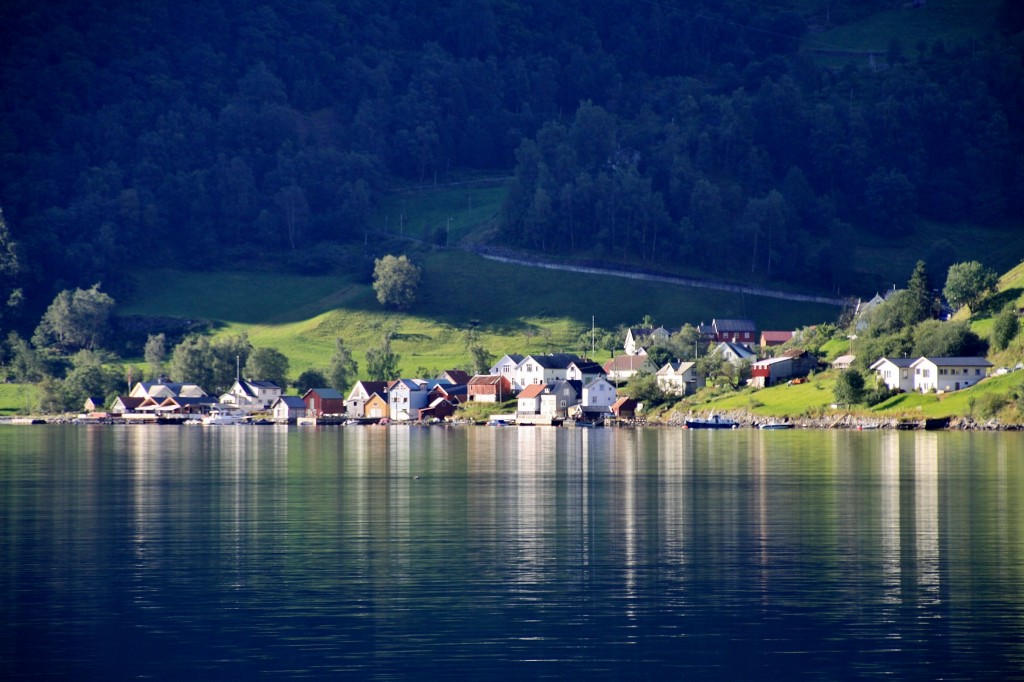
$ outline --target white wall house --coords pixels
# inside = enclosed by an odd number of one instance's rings
[[[231,406],[249,413],[261,411],[270,409],[273,404],[282,394],[281,388],[271,381],[250,381],[237,378],[227,392],[221,395],[218,399],[221,404]]]
[[[927,392],[933,390],[943,392],[956,391],[975,384],[986,376],[987,370],[993,365],[982,357],[921,357],[911,365],[914,375],[914,387],[916,391]]]
[[[522,354],[506,354],[494,365],[488,369],[488,375],[497,375],[506,377],[510,382],[514,389],[518,391],[524,387],[516,384],[517,368],[524,358]]]
[[[523,358],[517,367],[516,378],[516,383],[520,388],[535,384],[548,384],[567,379],[567,371],[570,363],[583,361],[578,356],[570,354],[553,354],[549,355],[529,355]]]
[[[679,396],[691,395],[707,384],[704,375],[696,371],[696,362],[669,362],[661,368],[655,374],[658,386],[666,393]]]
[[[580,381],[586,384],[595,379],[605,377],[605,372],[601,365],[597,362],[584,360],[571,362],[566,369],[566,379]]]
[[[597,378],[584,385],[583,390],[581,403],[584,408],[610,407],[618,398],[615,387],[604,378]]]
[[[870,369],[874,371],[879,380],[889,388],[906,392],[914,391],[914,372],[910,366],[916,361],[912,359],[893,359],[883,357],[871,365]]]

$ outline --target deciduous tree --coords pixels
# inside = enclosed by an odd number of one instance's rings
[[[337,338],[335,344],[335,352],[331,359],[329,371],[329,383],[331,387],[344,394],[353,384],[358,373],[358,364],[341,338]]]
[[[991,269],[976,261],[954,263],[949,269],[947,278],[943,293],[950,304],[956,308],[964,306],[973,311],[990,289],[994,288],[998,281],[998,275]]]
[[[412,306],[416,299],[422,271],[404,255],[398,257],[387,255],[382,258],[375,260],[374,279],[373,288],[380,303],[401,310],[406,310]]]
[[[283,389],[287,386],[287,376],[289,368],[289,360],[284,354],[274,348],[254,348],[249,355],[244,368],[245,377],[251,380],[272,382]]]

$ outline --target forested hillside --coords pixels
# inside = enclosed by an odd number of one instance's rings
[[[384,190],[402,182],[443,183],[472,172],[514,174],[496,237],[509,245],[656,267],[685,264],[718,274],[840,288],[851,271],[849,240],[865,232],[883,239],[917,230],[920,219],[1018,230],[1024,204],[1024,77],[1020,3],[991,1],[965,5],[988,15],[992,30],[969,42],[956,35],[905,44],[892,38],[885,49],[839,69],[801,42],[883,12],[942,12],[963,2],[933,0],[917,10],[901,0],[815,1],[560,2],[496,0],[307,2],[219,0],[111,0],[99,2],[9,0],[0,5],[0,203],[8,230],[0,230],[0,281],[5,327],[33,328],[56,291],[99,283],[116,297],[129,289],[128,271],[154,264],[214,270],[325,251],[323,244],[363,244],[368,215]],[[935,273],[957,258],[948,245],[930,243],[924,256]]]

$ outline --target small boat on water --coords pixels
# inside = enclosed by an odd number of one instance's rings
[[[214,409],[208,414],[201,419],[203,425],[235,425],[244,423],[248,417],[242,410],[228,409]]]
[[[734,420],[722,417],[718,415],[714,415],[707,418],[686,419],[685,424],[686,428],[691,429],[734,429],[739,427],[739,423]]]
[[[769,423],[760,424],[758,428],[762,430],[782,430],[795,428],[793,424],[788,422],[767,422]]]

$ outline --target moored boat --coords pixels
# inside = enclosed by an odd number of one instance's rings
[[[687,419],[685,423],[686,428],[693,429],[734,429],[740,427],[737,421],[717,415],[713,416],[706,418]]]
[[[202,425],[235,425],[245,423],[247,416],[242,410],[226,409],[214,409],[207,415],[202,418]]]
[[[769,423],[760,424],[758,428],[762,430],[782,430],[794,428],[794,424],[787,422],[767,422]]]

